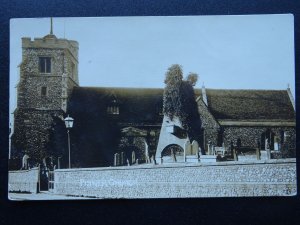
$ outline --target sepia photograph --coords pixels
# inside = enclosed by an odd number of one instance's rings
[[[8,199],[17,201],[32,200],[132,199],[292,196],[297,195],[296,158],[295,64],[294,41],[294,18],[292,14],[260,15],[178,16],[92,17],[15,18],[10,20],[10,77],[9,124],[10,128],[8,158]]]

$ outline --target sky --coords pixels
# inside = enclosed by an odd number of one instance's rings
[[[204,82],[205,88],[222,89],[260,89],[285,90],[289,84],[293,95],[295,96],[294,35],[294,19],[292,14],[282,15],[215,16],[148,17],[114,17],[82,18],[53,18],[53,32],[57,38],[64,38],[79,41],[79,80],[80,86],[110,87],[148,87],[163,88],[165,73],[171,64],[181,64],[185,76],[190,72],[198,73],[199,78],[196,88],[201,88]],[[13,112],[16,105],[16,92],[15,87],[19,79],[19,70],[18,66],[22,60],[21,37],[40,38],[50,33],[50,18],[29,18],[27,19],[11,19],[10,24],[10,112]]]

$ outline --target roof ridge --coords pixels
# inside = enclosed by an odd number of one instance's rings
[[[206,88],[206,90],[222,91],[267,91],[265,92],[270,91],[288,91],[285,89],[224,89],[210,88]]]
[[[94,89],[124,89],[131,90],[129,89],[136,90],[140,89],[151,90],[162,90],[165,88],[156,88],[148,87],[150,88],[146,87],[103,87],[87,86],[79,86],[75,88],[79,88]]]

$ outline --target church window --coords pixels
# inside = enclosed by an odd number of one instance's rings
[[[39,67],[40,73],[51,73],[51,57],[39,57]]]
[[[45,97],[46,95],[47,97],[47,87],[43,86],[42,88],[41,86],[41,96]]]
[[[107,113],[110,114],[118,115],[119,113],[119,107],[115,105],[116,106],[108,106],[107,109]]]
[[[115,115],[119,115],[119,104],[115,95],[113,95],[108,104],[107,109],[107,114]]]

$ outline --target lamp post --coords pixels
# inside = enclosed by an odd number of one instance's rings
[[[67,129],[68,138],[68,142],[69,158],[69,168],[71,168],[71,162],[70,147],[70,139],[69,130],[73,127],[73,123],[74,119],[68,115],[64,120],[65,121],[65,125]]]

